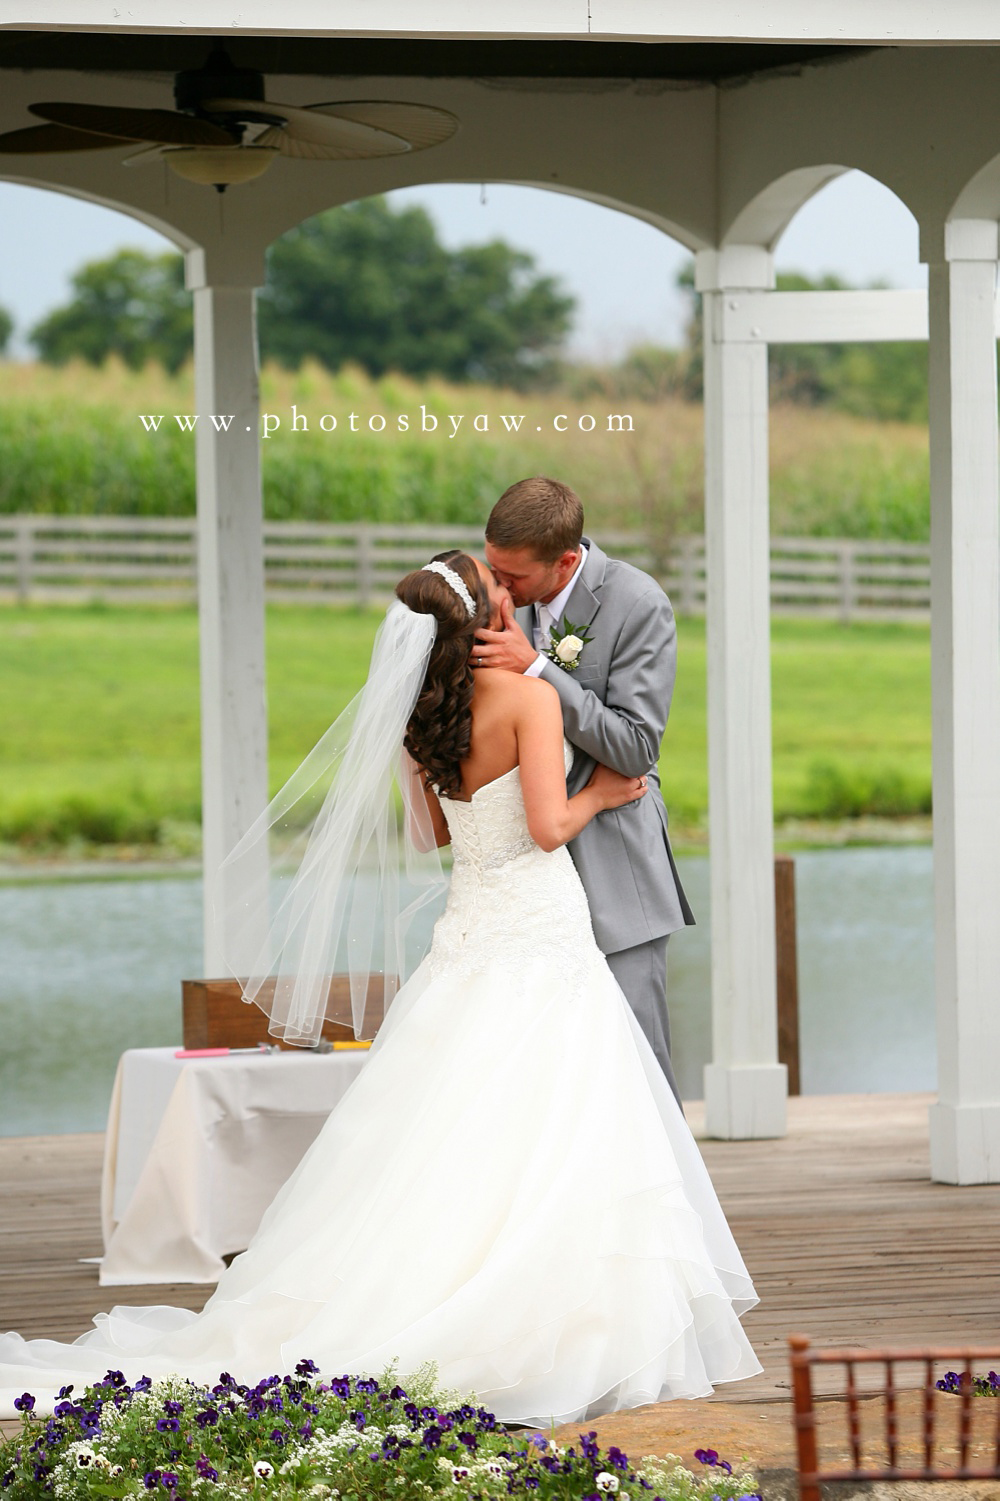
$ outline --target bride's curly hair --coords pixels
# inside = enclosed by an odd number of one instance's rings
[[[439,553],[433,560],[444,563],[462,578],[477,608],[471,619],[465,603],[438,573],[420,570],[409,573],[396,586],[396,596],[413,611],[433,614],[438,622],[437,636],[431,651],[424,682],[404,738],[404,746],[422,771],[427,787],[435,786],[444,797],[461,796],[461,763],[470,753],[474,679],[471,657],[476,631],[490,623],[489,597],[473,558],[458,549]]]

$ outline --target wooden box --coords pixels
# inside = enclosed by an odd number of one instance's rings
[[[256,1004],[243,1002],[239,981],[234,979],[182,980],[183,1044],[186,1049],[217,1047],[253,1047],[261,1043],[293,1046],[268,1035],[268,1016]],[[322,1037],[330,1041],[353,1041],[355,1036],[351,1019],[350,981],[348,975],[331,976],[327,1019],[322,1027]],[[363,1038],[373,1038],[381,1020],[384,982],[382,975],[369,976]]]

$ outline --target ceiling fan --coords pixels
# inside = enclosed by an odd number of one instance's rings
[[[0,154],[46,154],[107,149],[142,143],[141,149],[123,160],[127,166],[163,159],[180,177],[224,191],[225,187],[259,177],[277,156],[316,161],[370,159],[404,154],[441,144],[453,135],[459,126],[455,115],[436,107],[388,100],[333,101],[297,107],[266,100],[263,73],[236,67],[223,46],[216,44],[201,69],[179,71],[174,80],[175,111],[65,102],[33,103],[27,108],[47,123],[0,134]]]

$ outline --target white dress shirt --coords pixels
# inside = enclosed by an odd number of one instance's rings
[[[525,669],[524,676],[539,676],[548,660],[541,653],[549,644],[551,628],[563,617],[570,595],[586,561],[589,549],[581,543],[579,562],[568,583],[554,598],[546,603],[538,602],[534,603],[534,644],[539,653],[534,662]]]

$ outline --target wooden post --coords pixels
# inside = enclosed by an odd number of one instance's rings
[[[800,1095],[800,1057],[798,1011],[797,927],[794,858],[786,854],[777,854],[774,861],[777,972],[778,1060],[788,1068],[788,1095]]]
[[[684,615],[692,617],[698,613],[696,566],[696,549],[699,539],[692,536],[683,536],[677,539],[676,545],[678,550],[681,571],[680,612]]]
[[[838,545],[840,593],[840,623],[849,625],[853,618],[855,606],[854,547],[852,542],[846,541]]]
[[[220,864],[267,803],[267,721],[265,691],[264,596],[256,330],[253,285],[226,285],[223,266],[215,270],[222,284],[209,283],[202,257],[192,252],[188,258],[188,279],[194,293],[196,429],[195,444],[198,523],[198,574],[201,684],[204,974],[213,977],[224,972],[223,952],[233,953],[214,912],[215,883]],[[210,414],[232,415],[231,431],[217,431]],[[266,870],[255,875],[266,881]]]
[[[366,523],[360,523],[357,528],[357,601],[360,609],[365,610],[371,606],[373,581],[373,540],[370,526]]]
[[[740,309],[741,288],[766,284],[772,275],[771,256],[757,246],[733,246],[697,255],[697,284],[704,297],[706,550],[710,871],[712,919],[712,1062],[704,1069],[707,1134],[724,1139],[758,1139],[785,1135],[787,1072],[778,1061],[775,941],[770,674],[770,555],[768,498],[768,398],[767,349],[755,328],[734,336],[730,326]]]
[[[995,297],[998,234],[996,221],[962,220],[945,225],[944,244],[929,257],[932,634],[932,721],[934,820],[935,960],[939,1099],[930,1109],[930,1158],[932,1179],[957,1184],[1000,1183],[1000,716],[1000,525],[998,521],[998,438]]]
[[[34,516],[29,515],[16,518],[16,552],[17,600],[19,604],[26,604],[30,597],[32,582],[32,570],[34,543],[34,532],[35,520]]]
[[[795,1334],[788,1336],[793,1392],[793,1412],[797,1449],[800,1501],[820,1501],[820,1488],[815,1478],[818,1467],[818,1461],[809,1354],[810,1342],[808,1336]]]

